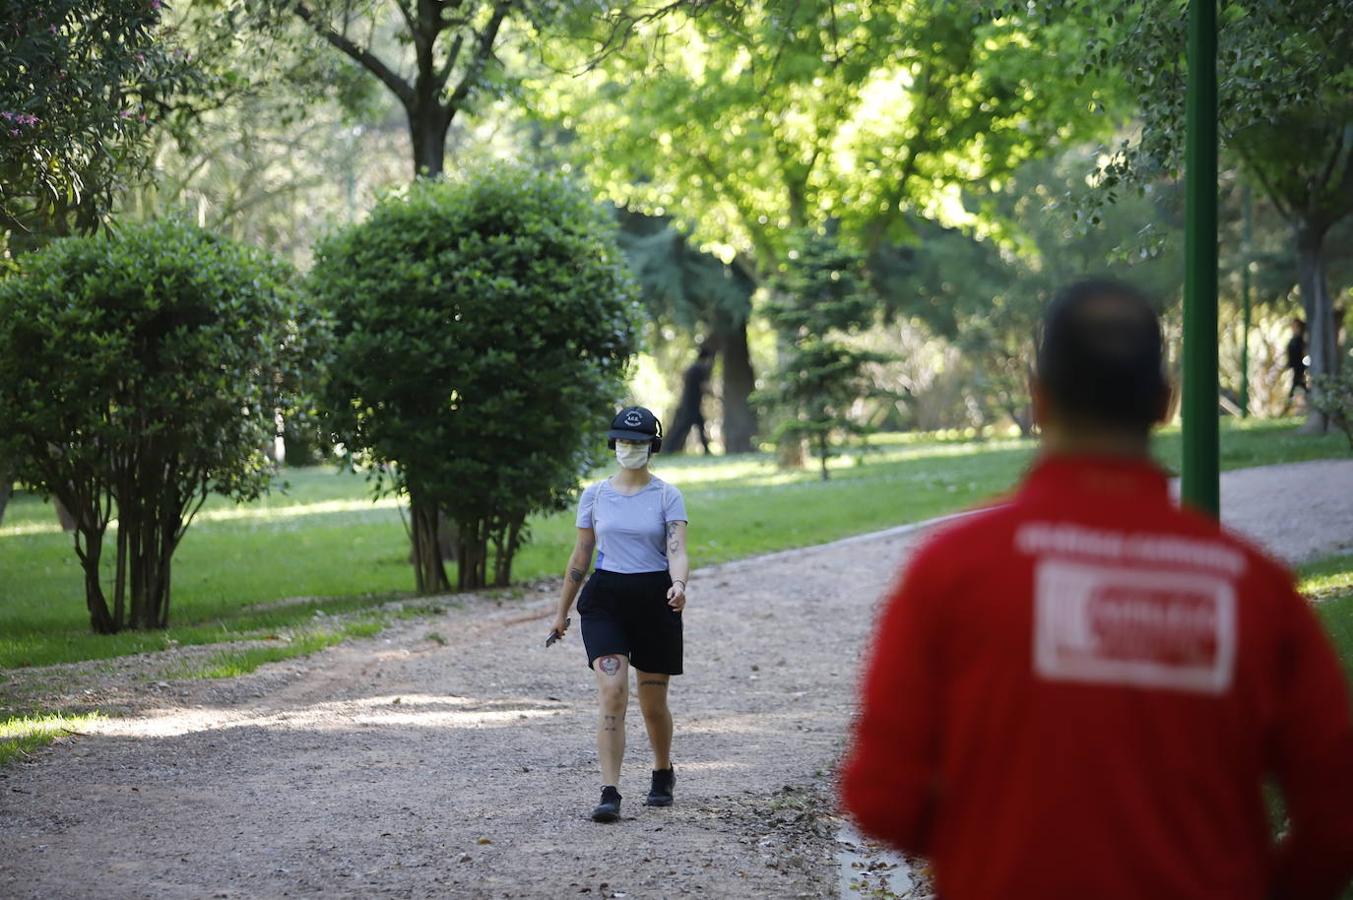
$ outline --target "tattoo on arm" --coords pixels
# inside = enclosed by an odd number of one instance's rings
[[[681,547],[680,537],[678,533],[678,523],[672,522],[667,524],[668,548],[669,552],[678,552]]]
[[[581,583],[584,579],[584,572],[577,568],[570,568],[568,573],[570,581],[574,583]]]

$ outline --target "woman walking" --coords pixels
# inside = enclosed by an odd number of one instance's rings
[[[576,595],[584,645],[598,688],[600,711],[596,738],[602,778],[601,800],[591,815],[596,822],[610,822],[619,818],[621,796],[617,788],[625,745],[625,718],[629,695],[629,672],[632,667],[637,675],[639,700],[654,758],[651,786],[645,804],[664,807],[673,804],[674,772],[670,757],[673,725],[667,697],[670,677],[682,673],[682,616],[689,565],[686,549],[687,516],[681,491],[649,472],[650,459],[662,447],[661,423],[645,407],[627,407],[616,415],[607,436],[621,469],[615,475],[584,490],[577,513],[577,541],[569,561],[552,634],[562,637],[568,626],[568,613]],[[595,548],[597,555],[595,572],[584,582]]]

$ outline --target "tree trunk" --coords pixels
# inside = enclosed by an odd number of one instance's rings
[[[487,583],[487,569],[488,541],[485,522],[476,522],[472,528],[468,528],[462,523],[458,536],[458,590],[473,590],[485,587]]]
[[[57,496],[52,499],[58,522],[63,531],[67,532],[71,532],[75,530],[77,526],[75,517]]]
[[[8,469],[3,463],[0,463],[0,524],[3,523],[4,515],[6,508],[12,494],[12,489],[13,485],[12,478]]]
[[[1022,438],[1030,438],[1034,434],[1032,410],[1030,404],[1025,404],[1018,406],[1008,401],[1005,405],[1005,410],[1018,429]]]
[[[421,594],[444,593],[450,591],[450,584],[443,565],[439,523],[439,511],[436,505],[423,499],[418,492],[410,488],[410,501],[411,532],[416,585],[417,592]]]
[[[447,516],[444,510],[439,510],[438,515],[439,543],[441,557],[444,562],[456,560],[458,533],[456,523]]]
[[[756,414],[750,402],[750,396],[755,388],[755,378],[747,337],[747,325],[745,321],[721,331],[718,336],[718,344],[722,352],[722,378],[723,434],[725,453],[746,453],[755,451],[754,439],[758,427]]]
[[[829,480],[828,460],[829,450],[828,436],[824,434],[818,436],[818,451],[820,463],[821,479],[824,482]]]
[[[100,563],[103,533],[99,531],[87,530],[82,529],[79,533],[85,543],[82,552],[77,543],[77,552],[80,558],[84,574],[86,603],[90,615],[92,631],[99,634],[112,634],[119,631],[122,623],[110,616],[100,579]]]
[[[140,630],[159,629],[167,626],[170,596],[170,574],[176,534],[179,526],[176,513],[163,511],[159,504],[172,502],[168,497],[158,502],[119,504],[119,531],[127,530],[127,572],[130,584],[128,593],[129,611],[128,627]]]
[[[113,617],[119,628],[125,620],[126,608],[126,590],[128,563],[128,542],[129,528],[124,527],[120,521],[117,534],[116,560],[114,586],[114,605]]]
[[[524,522],[520,521],[511,522],[505,532],[495,539],[494,580],[494,587],[505,587],[510,584],[512,567],[516,552],[520,545],[521,539],[521,532]]]
[[[1332,299],[1328,290],[1324,250],[1325,228],[1314,225],[1299,227],[1296,237],[1297,249],[1298,281],[1307,323],[1307,348],[1311,360],[1309,375],[1313,385],[1320,376],[1335,373],[1338,365],[1337,342]],[[1327,418],[1312,406],[1302,432],[1307,433],[1324,433],[1328,428]]]
[[[436,178],[444,172],[447,133],[451,119],[434,103],[430,109],[421,104],[407,112],[414,159],[414,177]]]

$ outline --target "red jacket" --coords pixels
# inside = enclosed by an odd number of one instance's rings
[[[935,535],[916,554],[883,610],[864,679],[862,705],[842,775],[843,803],[863,831],[931,862],[942,900],[1128,900],[1318,898],[1333,896],[1353,867],[1353,730],[1345,678],[1318,621],[1284,569],[1207,519],[1172,504],[1165,475],[1145,462],[1052,457],[1038,464],[1012,502],[963,520]],[[1271,839],[1262,788],[1267,775],[1281,784],[1293,828],[1280,846]]]

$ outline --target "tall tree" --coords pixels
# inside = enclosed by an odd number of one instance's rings
[[[494,166],[442,181],[420,180],[403,194],[386,197],[365,221],[323,241],[310,285],[334,315],[335,350],[322,396],[328,425],[357,460],[381,474],[376,491],[403,494],[410,502],[416,586],[429,594],[450,588],[440,553],[440,511],[456,524],[458,585],[463,590],[508,583],[513,556],[528,537],[527,517],[537,511],[564,509],[582,474],[594,464],[599,428],[614,411],[634,342],[635,291],[613,239],[614,224],[580,187],[558,175],[538,173],[519,166]]]
[[[690,332],[703,327],[713,348],[722,356],[723,431],[725,450],[731,453],[752,452],[757,419],[750,397],[756,383],[746,334],[755,282],[737,261],[728,265],[709,252],[702,251],[666,217],[652,217],[621,209],[618,214],[621,227],[620,244],[640,284],[651,317],[658,322],[671,322]]]
[[[94,232],[103,222],[116,196],[143,171],[149,157],[152,128],[188,115],[175,101],[196,82],[196,69],[162,20],[159,0],[112,0],[97,4],[76,0],[0,0],[0,271],[16,257],[63,235]],[[0,518],[9,497],[11,463],[0,457]]]
[[[1328,237],[1332,228],[1353,213],[1353,0],[1241,0],[1226,4],[1219,22],[1218,49],[1220,132],[1223,148],[1263,191],[1288,222],[1309,329],[1313,376],[1335,372],[1339,358],[1332,297],[1328,287]],[[1170,0],[1124,0],[1108,5],[1088,0],[1067,0],[1060,11],[1098,23],[1083,64],[1087,70],[1116,67],[1137,99],[1142,125],[1138,139],[1126,143],[1102,174],[1101,183],[1112,194],[1124,181],[1146,181],[1179,170],[1184,145],[1185,7]],[[1322,414],[1313,410],[1308,426],[1316,431],[1326,428]]]
[[[942,216],[955,206],[960,184],[1003,177],[1022,161],[1105,126],[1090,114],[1091,105],[1109,101],[1104,85],[1073,86],[1063,62],[1084,39],[1071,25],[1050,26],[1041,46],[1031,47],[1024,23],[976,21],[951,0],[904,4],[891,0],[839,5],[825,0],[788,5],[742,4],[725,18],[708,9],[695,18],[679,13],[658,25],[637,28],[632,43],[573,79],[539,78],[531,96],[536,113],[579,135],[573,149],[591,178],[622,206],[674,217],[726,260],[742,255],[759,278],[773,274],[784,261],[789,231],[840,219],[845,237],[876,241],[907,232],[907,211]]]
[[[205,228],[306,261],[318,234],[338,220],[351,220],[379,190],[407,180],[405,131],[394,102],[377,82],[337,53],[315,52],[314,39],[298,27],[289,32],[247,32],[245,41],[232,25],[231,11],[214,0],[186,0],[165,11],[169,25],[206,74],[214,90],[198,101],[199,111],[191,128],[155,133],[149,175],[121,196],[114,212],[121,220],[153,218],[178,208]]]
[[[674,217],[700,244],[729,262],[737,259],[759,284],[769,284],[786,260],[788,234],[836,220],[844,239],[872,247],[908,234],[908,212],[937,217],[968,216],[957,201],[960,184],[1003,177],[1022,161],[1105,126],[1091,115],[1091,104],[1108,101],[1107,88],[1095,82],[1073,89],[1063,58],[1084,42],[1073,24],[1052,25],[1042,46],[1029,43],[1025,23],[977,19],[952,0],[912,3],[878,0],[849,4],[812,0],[791,5],[751,2],[726,13],[719,7],[634,26],[629,43],[569,81],[554,76],[536,81],[531,97],[537,114],[582,138],[573,144],[579,163],[607,197],[628,208]]]
[[[92,232],[100,226],[116,195],[142,171],[148,159],[151,129],[185,111],[173,102],[188,87],[195,70],[170,29],[162,24],[162,4],[156,0],[111,0],[97,4],[77,0],[0,0],[0,181],[0,226],[10,253],[22,252],[60,235]]]
[[[108,634],[124,628],[163,628],[168,624],[173,554],[210,492],[242,501],[255,499],[268,488],[273,472],[263,449],[275,433],[275,414],[297,402],[303,367],[314,357],[295,345],[312,333],[296,324],[306,317],[289,268],[264,254],[169,219],[100,236],[64,238],[27,257],[21,273],[0,282],[0,442],[13,450],[20,476],[47,495],[58,497],[76,518],[75,549],[84,570],[86,601],[94,631]],[[115,512],[118,522],[114,565],[101,565],[104,537]]]
[[[878,393],[867,374],[870,366],[888,361],[888,356],[852,347],[849,338],[878,318],[880,305],[867,278],[864,255],[845,246],[830,232],[801,232],[778,281],[768,315],[773,325],[788,338],[789,348],[781,368],[764,394],[777,414],[776,435],[806,442],[819,461],[822,480],[829,479],[828,462],[843,441],[872,431],[853,411],[861,400]]]
[[[247,25],[266,32],[278,32],[298,23],[317,41],[337,52],[381,84],[398,103],[404,113],[411,145],[412,175],[434,177],[444,172],[449,128],[458,117],[474,109],[502,85],[501,46],[509,30],[509,22],[516,22],[524,33],[559,14],[559,5],[535,0],[267,0],[261,3],[220,0],[226,6],[223,23],[227,29]]]
[[[965,201],[1003,225],[999,236],[983,236],[918,222],[916,242],[884,248],[873,257],[875,276],[895,312],[921,319],[936,333],[956,343],[975,364],[980,380],[978,401],[983,408],[993,405],[1028,435],[1033,425],[1028,389],[1041,315],[1057,289],[1086,274],[1104,273],[1129,278],[1167,306],[1176,303],[1183,267],[1178,252],[1177,200],[1169,186],[1155,186],[1121,200],[1112,212],[1095,221],[1075,221],[1080,195],[1085,192],[1084,174],[1093,164],[1093,154],[1081,147],[1056,159],[1027,162],[999,190],[972,190]],[[1157,239],[1142,242],[1142,235],[1152,232]]]

